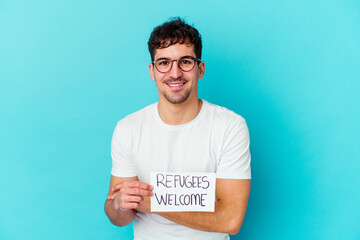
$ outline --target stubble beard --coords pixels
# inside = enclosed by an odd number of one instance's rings
[[[191,89],[184,89],[184,93],[183,94],[179,93],[182,91],[176,92],[171,92],[169,93],[165,91],[161,93],[167,101],[173,104],[180,104],[186,101],[189,97],[191,93]],[[170,82],[174,82],[174,80],[172,79],[170,80],[165,81],[162,83]],[[179,81],[184,81],[184,79],[179,79]],[[185,80],[186,83],[189,83],[187,82],[189,81]]]
[[[167,92],[163,93],[163,95],[167,101],[173,104],[180,104],[184,102],[188,99],[190,95],[190,91],[188,90],[183,94],[178,94],[171,96]]]

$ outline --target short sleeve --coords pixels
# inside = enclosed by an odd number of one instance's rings
[[[250,164],[251,160],[250,149],[250,140],[248,128],[245,120],[241,117],[236,119],[233,124],[230,125],[225,134],[223,143],[221,151],[221,155],[220,159],[218,163],[217,174],[217,178],[230,179],[251,179],[251,168]]]
[[[130,139],[131,136],[125,128],[121,123],[121,121],[119,121],[114,131],[111,144],[112,169],[111,175],[118,177],[131,177],[136,176],[136,172],[134,164],[133,155],[131,152]]]

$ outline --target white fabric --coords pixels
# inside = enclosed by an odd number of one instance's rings
[[[173,172],[211,172],[216,173],[217,178],[230,179],[251,179],[249,140],[248,128],[244,119],[228,109],[203,101],[202,109],[194,120],[182,125],[169,125],[163,122],[158,114],[157,103],[152,104],[139,111],[128,116],[118,122],[113,135],[111,152],[113,163],[111,175],[119,177],[130,177],[137,176],[140,180],[149,184],[150,172],[154,171]],[[199,240],[224,239],[230,239],[228,234],[195,230],[175,223],[155,214],[147,214],[138,212],[134,224],[134,234],[136,240],[181,239],[195,239]]]

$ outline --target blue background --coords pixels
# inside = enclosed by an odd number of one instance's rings
[[[157,100],[156,88],[148,73],[149,55],[146,44],[152,28],[173,16],[182,16],[202,33],[203,41],[203,59],[206,64],[205,78],[200,81],[200,97],[233,110],[246,118],[251,134],[252,167],[253,175],[251,194],[247,214],[240,233],[230,239],[360,239],[360,143],[359,139],[360,129],[360,2],[351,0],[337,1],[288,1],[180,1],[175,2],[153,1],[25,1],[2,1],[0,8],[0,239],[132,239],[132,226],[120,228],[111,225],[104,214],[103,207],[108,189],[111,169],[110,142],[116,122],[127,115]]]

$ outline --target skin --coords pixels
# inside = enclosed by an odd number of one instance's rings
[[[105,206],[105,211],[111,222],[116,225],[121,226],[128,225],[135,219],[136,211],[152,214],[157,214],[177,223],[199,230],[235,234],[240,230],[246,211],[250,190],[250,179],[216,179],[216,195],[215,212],[150,212],[150,198],[153,194],[151,185],[138,181],[138,177],[123,178],[111,176],[110,187],[108,196]],[[205,63],[201,62],[195,65],[194,69],[188,72],[184,72],[178,68],[177,63],[173,62],[172,69],[165,73],[160,73],[154,68],[153,64],[149,64],[149,70],[151,78],[157,85],[159,97],[158,111],[161,118],[166,124],[177,125],[187,123],[195,118],[201,109],[202,103],[198,98],[198,80],[203,77],[205,70]],[[196,57],[194,51],[194,46],[189,44],[175,44],[165,48],[156,50],[155,55],[155,60],[164,57],[173,59],[177,59],[184,56],[191,56]],[[179,84],[180,82],[181,86],[171,86],[171,84]]]
[[[149,64],[149,68],[150,76],[155,83],[158,89],[159,101],[158,108],[161,119],[167,124],[176,125],[187,123],[195,118],[201,109],[202,103],[198,98],[198,80],[204,76],[205,70],[205,64],[201,60],[190,72],[184,72],[178,67],[176,62],[173,62],[173,65],[170,71],[166,73],[161,73],[157,71],[153,64]],[[156,50],[154,58],[155,61],[160,58],[167,57],[165,58],[178,59],[184,56],[189,56],[196,57],[193,45],[185,44],[175,44],[165,48]],[[172,83],[184,83],[183,87],[172,87],[168,85]],[[189,96],[186,99],[185,96]]]

